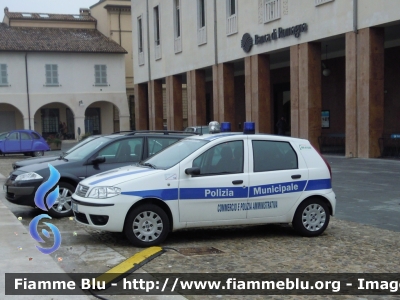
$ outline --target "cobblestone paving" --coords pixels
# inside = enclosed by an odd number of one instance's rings
[[[332,218],[329,227],[322,236],[315,238],[306,238],[298,236],[290,225],[272,225],[229,227],[184,230],[172,233],[162,246],[171,248],[164,254],[146,264],[142,269],[149,273],[301,273],[400,273],[400,232],[396,232]],[[133,249],[123,234],[100,232],[76,225],[87,232],[94,239],[111,248],[124,257],[129,257],[142,249]],[[394,296],[223,296],[185,296],[190,299],[291,299],[400,299]],[[188,247],[213,247],[224,252],[219,254],[185,256],[173,250]],[[0,157],[0,173],[7,176],[12,169],[11,163],[24,157],[22,156]]]
[[[20,155],[16,154],[14,155],[12,155],[0,156],[0,174],[1,174],[6,177],[7,177],[12,170],[13,170],[12,165],[15,161],[24,160],[22,159],[29,158],[21,154]]]

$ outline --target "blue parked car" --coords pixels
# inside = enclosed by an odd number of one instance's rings
[[[30,155],[36,157],[43,156],[44,152],[50,150],[49,146],[40,134],[35,131],[31,130],[14,130],[12,131],[0,133],[0,154],[9,154],[22,153],[26,155]]]

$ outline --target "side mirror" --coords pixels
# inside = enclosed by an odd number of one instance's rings
[[[200,168],[196,167],[192,167],[194,168],[189,168],[185,169],[185,173],[188,175],[200,175]]]
[[[102,163],[104,163],[106,161],[106,157],[102,156],[99,156],[97,157],[92,160],[91,161],[92,164],[96,165]]]

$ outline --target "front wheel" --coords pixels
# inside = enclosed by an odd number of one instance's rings
[[[330,217],[329,210],[325,202],[318,198],[311,198],[302,202],[297,209],[293,220],[292,224],[295,230],[303,236],[310,237],[317,236],[323,233],[327,227],[329,223]]]
[[[158,245],[166,239],[169,231],[169,219],[164,210],[157,206],[152,204],[145,204],[134,209],[128,214],[124,229],[124,233],[133,245],[140,247],[145,247]]]
[[[71,198],[73,193],[74,193],[75,189],[71,184],[64,182],[60,182],[59,185],[59,196],[53,206],[49,209],[48,214],[53,217],[58,218],[64,217],[71,216],[73,215],[72,206],[72,202]]]

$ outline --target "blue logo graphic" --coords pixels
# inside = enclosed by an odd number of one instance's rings
[[[48,211],[54,204],[59,196],[59,188],[58,186],[52,191],[48,194],[46,200],[46,205],[44,200],[46,195],[57,183],[60,178],[60,174],[53,166],[49,164],[50,175],[47,181],[40,185],[35,195],[34,201],[36,206],[45,211]],[[53,234],[54,238],[54,245],[50,248],[44,248],[36,246],[38,250],[44,254],[50,254],[56,251],[60,247],[61,243],[61,235],[57,227],[50,223],[44,222],[51,230]],[[41,214],[32,220],[29,225],[29,231],[33,239],[40,243],[44,243],[45,242],[40,236],[37,229],[38,224],[41,219],[52,219],[49,215],[45,214]],[[50,234],[46,229],[42,229],[42,233],[45,237],[50,238]]]
[[[54,225],[50,223],[44,222],[51,230],[53,234],[54,238],[54,245],[50,248],[44,248],[37,246],[36,247],[38,250],[44,254],[50,254],[54,252],[60,247],[61,243],[61,235],[57,227]],[[40,243],[44,243],[44,241],[39,235],[37,228],[39,221],[44,218],[51,219],[51,217],[45,214],[41,214],[33,219],[30,224],[29,226],[29,230],[31,235],[33,239]],[[42,229],[42,234],[48,238],[50,238],[50,234],[49,233],[46,229]]]
[[[50,172],[50,175],[48,180],[39,186],[38,190],[36,192],[35,196],[34,201],[37,207],[47,212],[49,208],[53,206],[57,199],[59,195],[59,187],[57,186],[52,192],[48,194],[47,201],[47,207],[46,207],[44,202],[44,198],[47,192],[56,185],[60,178],[60,174],[59,173],[52,165],[48,164]]]

